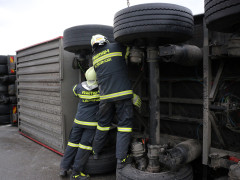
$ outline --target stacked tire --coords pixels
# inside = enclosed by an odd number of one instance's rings
[[[114,29],[113,27],[115,41],[125,44],[137,46],[141,47],[148,46],[157,46],[167,44],[183,43],[191,38],[193,34],[193,30],[194,24],[192,12],[188,8],[173,4],[161,3],[147,3],[133,6],[123,9],[117,12],[114,17]],[[151,173],[146,171],[142,171],[137,169],[134,164],[129,164],[121,169],[117,169],[116,174],[116,180],[143,180],[147,179],[156,180],[193,180],[193,174],[192,167],[188,165],[180,167],[177,171],[165,171],[157,173]]]
[[[115,41],[126,44],[131,44],[139,46],[144,45],[155,45],[166,44],[181,43],[188,40],[192,37],[193,33],[194,23],[193,16],[191,10],[185,7],[173,4],[163,3],[148,3],[146,4],[141,4],[129,7],[121,10],[116,13],[114,17],[114,26],[113,28]]]
[[[238,0],[204,0],[205,4],[205,19],[208,29],[219,32],[230,33],[239,32],[240,28],[240,1]]]
[[[7,124],[17,125],[16,108],[17,101],[16,94],[16,88],[15,84],[16,78],[15,65],[14,56],[4,56],[0,55],[0,125]]]

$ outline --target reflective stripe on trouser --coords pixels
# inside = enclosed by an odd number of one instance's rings
[[[69,170],[70,167],[73,161],[78,150],[79,143],[81,139],[82,134],[84,129],[80,126],[74,123],[72,127],[72,129],[70,133],[68,143],[66,149],[64,153],[64,155],[61,161],[60,168],[67,170]]]
[[[115,113],[116,112],[118,119],[118,126],[120,129],[125,131],[118,131],[117,135],[116,154],[116,158],[120,159],[124,159],[126,157],[128,150],[131,138],[131,132],[133,117],[133,106],[131,100],[132,99],[126,99],[124,100],[104,103],[100,102],[98,114],[97,113],[98,121],[98,125],[101,127],[108,127],[111,125],[111,121],[113,120]],[[107,138],[108,131],[102,131],[98,129],[97,128],[96,134],[94,138],[93,144],[93,148],[94,152],[98,153],[101,152]],[[123,129],[120,128],[125,128]]]
[[[88,126],[97,126],[97,122],[92,122],[82,121],[75,119],[74,118],[74,123],[81,125]]]
[[[110,127],[101,127],[98,123],[97,128],[99,131],[109,131],[110,129]]]
[[[118,128],[118,132],[132,132],[132,128],[126,127],[118,127],[117,130]]]
[[[89,156],[91,151],[87,150],[86,149],[90,147],[91,149],[91,144],[96,130],[95,129],[91,129],[83,128],[77,124],[74,123],[69,137],[69,141],[66,148],[64,155],[61,161],[60,168],[67,170],[69,170],[70,167],[73,163],[73,161],[82,161],[81,164],[77,165],[75,169],[79,169],[83,168],[84,164],[86,161],[87,160],[83,159]],[[83,147],[87,148],[85,149],[79,148],[80,144]],[[81,158],[82,155],[84,158]]]
[[[68,144],[67,145],[71,147],[75,147],[78,148],[79,144],[75,144],[75,143],[68,142]]]
[[[77,172],[83,171],[84,167],[87,162],[90,155],[92,151],[92,143],[96,130],[94,129],[84,129],[84,132],[83,132],[77,153],[75,157],[73,167],[73,171],[79,173]]]

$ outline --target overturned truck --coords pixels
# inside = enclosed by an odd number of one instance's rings
[[[103,34],[112,42],[116,41],[122,43],[131,48],[128,60],[129,77],[132,82],[132,88],[141,98],[143,102],[141,110],[134,110],[135,118],[131,152],[133,159],[133,163],[116,172],[117,180],[140,179],[209,179],[224,178],[239,179],[240,137],[239,102],[240,104],[239,79],[240,37],[239,33],[240,23],[240,3],[236,0],[227,1],[215,0],[205,0],[205,14],[193,16],[191,10],[179,5],[158,3],[142,4],[126,8],[116,13],[114,18],[113,35],[108,29],[112,27],[101,25],[93,25],[75,26],[64,31],[64,49],[74,53],[73,68],[81,68],[81,71],[92,65],[90,41],[92,34]]]

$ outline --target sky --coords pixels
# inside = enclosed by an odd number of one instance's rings
[[[122,9],[127,8],[127,0],[0,0],[0,55],[15,55],[17,50],[42,42],[58,37],[63,35],[64,30],[73,26],[89,24],[100,24],[113,26],[113,18],[115,13]],[[166,3],[177,4],[189,8],[193,13],[193,15],[204,13],[204,0],[157,0],[129,0],[130,6],[148,3]]]

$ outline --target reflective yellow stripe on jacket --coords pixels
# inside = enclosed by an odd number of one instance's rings
[[[118,127],[118,131],[121,132],[132,132],[132,128],[122,127]]]
[[[96,99],[100,97],[99,93],[98,95],[87,95],[77,94],[79,98],[86,99]]]
[[[113,98],[122,96],[127,95],[133,94],[133,91],[131,90],[125,90],[127,91],[123,91],[111,94],[100,96],[100,100],[103,100]]]
[[[79,147],[79,144],[75,144],[75,143],[68,142],[68,144],[67,145],[71,147]]]
[[[73,93],[74,93],[76,97],[77,95],[75,91],[75,89],[77,86],[76,84],[73,89]]]
[[[79,144],[79,148],[87,150],[90,150],[91,152],[92,148],[93,147],[83,145],[81,144]]]
[[[129,45],[126,49],[125,59],[126,61],[130,53],[130,48]]]
[[[81,125],[90,126],[97,126],[98,125],[97,122],[92,122],[80,121],[76,119],[74,119],[74,123]]]
[[[122,52],[112,52],[114,53],[110,53],[100,57],[94,60],[93,61],[93,65],[94,65],[100,62],[101,61],[107,59],[105,58],[110,58],[116,56],[122,56]]]

